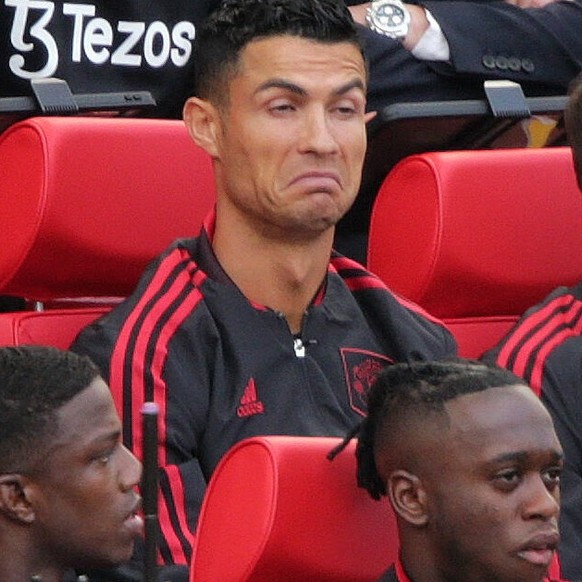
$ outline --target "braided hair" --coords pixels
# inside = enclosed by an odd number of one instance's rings
[[[440,416],[448,423],[445,403],[463,395],[479,392],[490,388],[524,384],[524,381],[505,369],[472,360],[455,359],[446,361],[401,363],[386,367],[378,376],[368,394],[368,416],[345,437],[344,441],[329,454],[328,458],[332,459],[345,447],[351,438],[358,437],[356,449],[358,485],[368,491],[371,497],[377,500],[386,494],[386,486],[379,474],[375,460],[379,450],[390,451],[400,436],[398,427],[407,424],[413,417],[419,419]]]

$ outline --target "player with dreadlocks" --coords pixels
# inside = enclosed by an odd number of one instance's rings
[[[385,573],[380,582],[519,582],[540,582],[560,575],[555,553],[558,544],[559,484],[563,454],[549,415],[541,402],[522,380],[502,369],[467,360],[390,365],[382,371],[369,393],[368,416],[359,427],[357,448],[358,482],[373,498],[388,497],[396,514],[400,538],[400,560]]]

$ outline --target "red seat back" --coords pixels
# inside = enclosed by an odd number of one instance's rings
[[[108,308],[102,307],[95,308],[57,309],[40,312],[34,311],[26,311],[11,313],[0,313],[0,346],[19,345],[49,345],[63,349],[67,349],[75,338],[79,331],[91,323],[106,312]]]
[[[385,179],[374,205],[369,236],[368,266],[394,290],[446,321],[458,339],[462,356],[477,356],[496,342],[526,308],[536,303],[556,286],[572,284],[582,279],[582,255],[575,250],[582,248],[582,195],[578,189],[569,147],[536,149],[509,149],[428,153],[409,157],[400,162]]]
[[[204,216],[212,209],[215,198],[211,158],[191,141],[183,122],[174,120],[46,117],[29,119],[16,124],[0,135],[0,295],[12,295],[55,304],[55,300],[84,298],[82,302],[92,306],[88,309],[74,308],[75,302],[57,302],[64,308],[41,312],[0,313],[0,345],[30,343],[47,344],[67,347],[80,329],[107,310],[112,298],[124,297],[132,291],[147,264],[176,238],[197,235]]]
[[[340,440],[336,438],[321,437],[265,436],[252,438],[238,443],[223,458],[213,475],[206,494],[199,521],[195,554],[191,570],[191,582],[374,582],[397,556],[398,540],[394,516],[387,500],[375,501],[356,485],[355,440],[331,462],[325,456]]]
[[[211,209],[215,199],[210,157],[191,141],[183,122],[170,120],[66,117],[30,118],[14,125],[0,136],[0,293],[42,300],[65,297],[100,296],[125,296],[131,292],[148,262],[176,238],[196,235],[204,215]]]

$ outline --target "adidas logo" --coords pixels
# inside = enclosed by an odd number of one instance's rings
[[[241,398],[240,403],[237,409],[237,416],[241,418],[264,413],[264,404],[258,399],[256,385],[253,377],[251,378],[248,383]]]

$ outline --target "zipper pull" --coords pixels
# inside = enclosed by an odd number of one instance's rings
[[[293,345],[296,357],[299,358],[304,358],[305,356],[305,345],[300,337],[295,337],[293,340]]]

